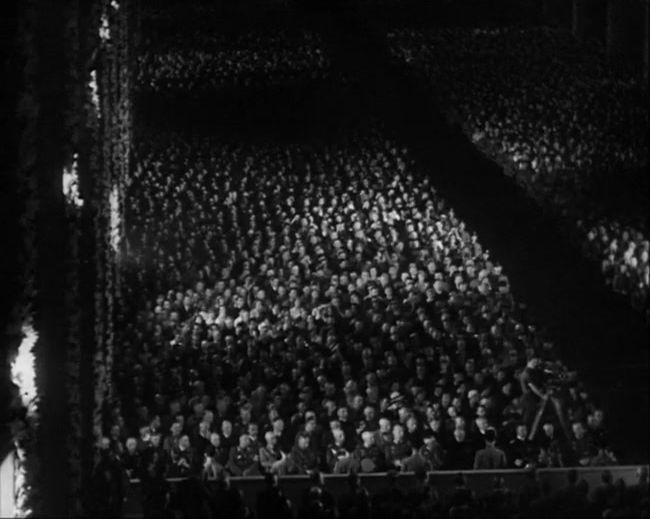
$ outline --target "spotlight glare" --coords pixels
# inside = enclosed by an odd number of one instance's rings
[[[12,380],[19,388],[23,405],[30,411],[34,409],[36,395],[35,372],[34,355],[33,348],[38,338],[38,334],[30,324],[24,324],[22,330],[24,337],[19,348],[18,353],[11,366]]]

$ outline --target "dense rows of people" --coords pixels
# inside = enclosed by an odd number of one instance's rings
[[[169,476],[199,475],[215,478],[224,471],[232,475],[436,469],[512,468],[605,465],[617,462],[608,442],[603,413],[576,379],[555,356],[553,346],[527,317],[525,306],[513,300],[507,276],[474,234],[437,194],[427,175],[416,169],[407,152],[386,138],[378,127],[370,125],[326,142],[247,144],[194,135],[150,134],[138,151],[138,163],[127,193],[129,241],[125,294],[132,307],[117,342],[115,381],[121,396],[106,413],[107,429],[99,447],[103,455],[120,459],[131,478],[154,466]],[[541,403],[549,403],[544,415],[536,414]]]
[[[579,226],[587,236],[587,240],[585,244],[585,254],[601,262],[601,269],[612,289],[619,293],[630,294],[632,304],[638,311],[646,313],[646,319],[650,321],[647,296],[650,283],[650,270],[648,258],[650,250],[650,244],[647,238],[641,233],[629,226],[623,226],[619,223],[604,219],[594,223],[588,228],[583,228],[583,224],[579,221]]]
[[[213,92],[224,87],[263,87],[277,85],[321,81],[329,76],[330,64],[319,37],[313,32],[281,30],[270,34],[251,32],[234,37],[223,33],[210,33],[198,32],[190,38],[177,39],[166,37],[164,46],[156,42],[145,43],[146,52],[141,53],[138,59],[138,71],[136,87],[140,92],[149,93],[154,92],[171,94],[179,92],[199,94]]]
[[[579,47],[568,33],[546,28],[510,29],[449,29],[426,32],[411,30],[398,30],[389,34],[391,50],[395,58],[407,64],[430,84],[446,105],[451,106],[468,136],[491,156],[500,160],[534,198],[562,214],[571,222],[581,220],[586,231],[581,238],[589,241],[588,248],[593,251],[595,242],[587,234],[598,233],[599,259],[609,264],[610,248],[630,239],[623,236],[624,228],[631,227],[639,254],[647,240],[647,198],[639,204],[630,197],[625,209],[632,209],[628,222],[619,222],[604,212],[593,192],[592,185],[607,177],[610,184],[626,182],[626,178],[643,176],[648,162],[648,134],[647,87],[631,78],[623,79],[608,72],[605,62],[596,54]],[[648,287],[648,263],[638,256],[634,265],[615,260],[615,268],[604,268],[609,283],[631,295],[637,306],[647,307]],[[619,282],[633,276],[633,282]]]

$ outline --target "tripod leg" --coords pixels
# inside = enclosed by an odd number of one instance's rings
[[[565,418],[562,404],[560,400],[555,397],[550,397],[557,416],[566,438],[570,438],[570,434],[567,423]]]
[[[547,399],[545,398],[540,401],[537,413],[533,422],[528,439],[531,441],[533,440],[535,436],[543,415],[546,407]]]

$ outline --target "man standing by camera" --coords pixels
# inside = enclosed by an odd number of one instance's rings
[[[529,440],[534,439],[549,401],[551,402],[561,426],[568,437],[568,431],[564,415],[563,407],[559,392],[558,384],[547,384],[548,375],[559,377],[551,370],[546,370],[541,359],[534,357],[529,360],[520,377],[522,393],[521,403],[523,412],[523,420],[530,428]]]

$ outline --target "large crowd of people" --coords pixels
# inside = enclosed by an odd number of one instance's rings
[[[408,471],[431,469],[516,468],[607,465],[617,462],[608,439],[603,412],[576,378],[556,357],[553,346],[512,297],[507,276],[473,231],[441,200],[430,180],[379,127],[368,124],[323,142],[283,143],[240,142],[198,135],[149,133],[141,145],[127,194],[128,249],[124,289],[129,309],[121,326],[115,358],[115,383],[121,395],[107,410],[105,435],[98,446],[102,456],[120,460],[131,478],[152,467],[168,476],[284,474]]]
[[[607,184],[616,188],[606,189],[605,198],[614,191],[627,192],[621,185],[632,179],[644,177],[648,161],[648,138],[647,83],[609,72],[605,61],[596,53],[580,47],[568,33],[548,28],[446,29],[431,31],[401,29],[388,34],[392,54],[432,86],[444,106],[449,106],[469,137],[482,149],[501,162],[536,200],[562,215],[568,223],[579,221],[585,246],[603,262],[603,271],[609,283],[630,296],[638,308],[647,308],[648,287],[647,232],[647,197],[636,197],[637,183],[627,190],[628,195],[621,205],[628,213],[625,220],[604,210],[603,199],[594,193],[593,186]],[[632,262],[621,258],[627,250],[618,252],[611,250],[627,246],[633,242]],[[570,223],[571,231],[576,231],[575,223]]]
[[[113,376],[118,393],[106,406],[93,474],[99,510],[118,513],[124,481],[140,479],[145,516],[166,517],[422,517],[647,517],[647,472],[631,489],[604,470],[602,485],[593,491],[570,469],[567,488],[555,494],[535,476],[537,468],[602,467],[619,463],[608,434],[605,412],[557,355],[553,344],[512,295],[507,275],[476,235],[435,191],[435,172],[422,171],[377,122],[364,121],[326,137],[294,139],[206,135],[200,132],[145,129],[138,143],[125,197],[126,244]],[[445,31],[427,34],[405,31],[390,35],[394,54],[433,81],[477,145],[507,160],[531,194],[569,211],[593,175],[638,167],[648,160],[638,132],[647,126],[647,116],[627,109],[638,101],[636,86],[596,79],[597,62],[568,67],[572,44],[549,31]],[[318,35],[304,31],[250,32],[233,38],[218,31],[197,30],[194,34],[146,41],[139,59],[137,89],[142,93],[213,95],[222,89],[325,81],[331,68]],[[586,254],[598,258],[615,291],[632,295],[638,308],[647,308],[648,242],[636,228],[579,213]],[[476,497],[459,471],[453,492],[440,496],[426,471],[503,468],[526,471],[528,482],[520,492],[512,492],[498,476],[489,495]],[[267,485],[249,509],[230,477],[264,476]],[[284,496],[278,476],[308,475],[302,499],[293,503]],[[358,473],[387,472],[387,489],[371,497],[362,486]],[[349,492],[335,499],[322,479],[324,473],[348,474]],[[396,483],[401,472],[415,473],[416,485],[405,493]],[[537,54],[560,56],[548,67]],[[524,37],[535,53],[520,47]]]
[[[207,33],[199,31],[190,38],[185,36],[177,38],[166,37],[162,46],[158,41],[145,43],[145,51],[139,55],[136,89],[145,94],[165,92],[172,95],[176,93],[205,94],[224,88],[265,87],[283,84],[299,84],[321,81],[328,77],[330,70],[329,60],[318,35],[312,32],[285,29],[271,33],[259,32],[249,32],[235,36],[224,33]]]

